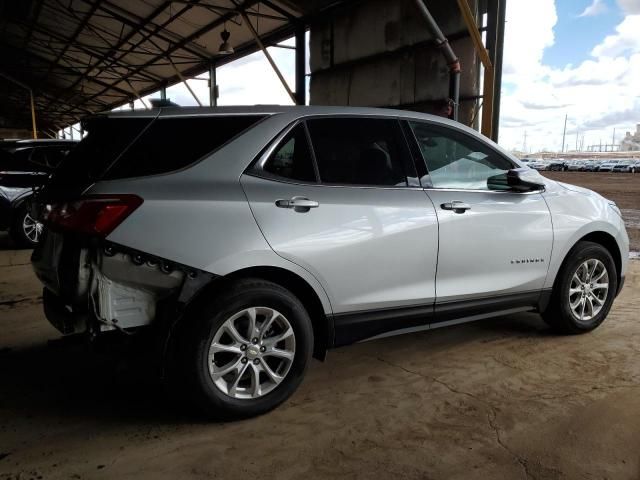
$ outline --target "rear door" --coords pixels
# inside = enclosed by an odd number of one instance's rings
[[[424,122],[413,121],[409,123],[427,167],[421,178],[425,191],[435,205],[439,222],[439,251],[436,287],[436,320],[445,321],[494,311],[522,308],[536,303],[545,280],[552,248],[553,234],[550,213],[541,193],[519,193],[507,190],[505,173],[516,166],[512,161],[488,145],[460,130]],[[491,177],[504,178],[505,182],[487,182]]]
[[[241,180],[256,219],[270,245],[278,254],[308,270],[319,280],[329,295],[335,315],[336,341],[340,345],[388,331],[428,324],[435,295],[435,274],[437,254],[438,228],[434,208],[417,182],[415,171],[400,124],[395,118],[313,118],[292,126]]]

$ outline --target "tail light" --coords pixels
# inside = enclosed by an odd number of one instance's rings
[[[95,195],[83,197],[75,201],[71,201],[61,204],[55,204],[47,207],[44,217],[44,222],[53,229],[58,229],[106,237],[136,209],[143,203],[142,199],[135,195],[123,194],[121,195]]]

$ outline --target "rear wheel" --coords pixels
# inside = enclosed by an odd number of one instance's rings
[[[43,225],[31,216],[27,205],[25,204],[19,207],[14,218],[10,231],[11,236],[16,243],[20,246],[27,247],[33,247],[38,244],[43,229]]]
[[[543,318],[553,328],[563,333],[574,334],[589,332],[598,327],[605,319],[609,312],[617,290],[617,276],[615,264],[611,255],[604,247],[596,243],[583,241],[577,244],[569,254],[565,263],[558,275],[549,307],[543,314]]]
[[[191,323],[181,342],[183,378],[187,379],[193,399],[208,417],[225,419],[250,417],[264,413],[276,407],[292,395],[301,382],[310,360],[313,349],[313,333],[309,316],[300,301],[287,290],[276,284],[260,280],[242,280],[199,311],[190,319]]]

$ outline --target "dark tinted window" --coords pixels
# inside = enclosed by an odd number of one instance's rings
[[[316,176],[304,126],[299,124],[285,137],[264,165],[263,170],[273,175],[294,180],[312,182],[316,182]]]
[[[406,162],[409,158],[405,141],[398,122],[394,120],[376,119],[336,118],[332,119],[316,119],[307,121],[319,171],[321,181],[325,183],[366,185],[407,186]]]
[[[227,116],[225,117],[187,117],[161,118],[155,121],[104,175],[103,179],[111,179],[152,175],[174,171],[189,166],[207,154],[211,152],[264,117],[257,116]]]
[[[152,122],[152,118],[114,118],[100,117],[89,120],[84,126],[88,134],[70,153],[59,166],[51,184],[51,188],[57,190],[67,190],[73,187],[82,188],[101,178],[104,172],[147,126]]]

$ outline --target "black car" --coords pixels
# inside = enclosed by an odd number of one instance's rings
[[[566,171],[568,170],[568,166],[565,161],[559,160],[554,160],[549,163],[548,170],[553,171]]]
[[[65,156],[78,142],[70,140],[46,140],[8,140],[0,141],[0,230],[8,230],[15,242],[22,246],[33,246],[38,243],[42,227],[30,214],[30,200],[35,190],[45,185],[53,171]]]

